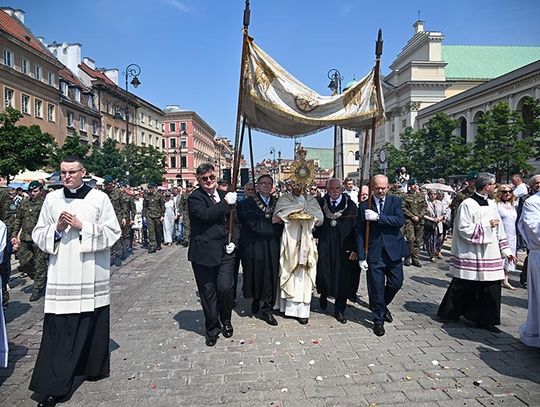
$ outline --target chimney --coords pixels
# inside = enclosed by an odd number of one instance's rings
[[[88,57],[84,57],[83,59],[83,63],[92,69],[95,69],[95,61],[92,59]]]
[[[417,20],[413,26],[414,28],[414,34],[416,34],[420,32],[424,32],[424,21],[420,20]]]
[[[110,68],[112,69],[101,69],[101,73],[102,72],[112,81],[118,86],[119,85],[118,81],[119,75],[118,69],[114,68]]]
[[[1,7],[0,9],[2,10],[11,16],[18,19],[20,22],[24,24],[24,19],[25,13],[23,10],[19,9],[14,9],[10,7]]]

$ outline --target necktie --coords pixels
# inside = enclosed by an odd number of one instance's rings
[[[383,212],[384,205],[384,201],[385,200],[381,199],[379,201],[379,214],[382,214]]]
[[[337,201],[333,200],[332,203],[332,209],[335,210],[337,205]]]
[[[212,203],[216,203],[216,200],[214,194],[210,195],[209,195],[212,202]]]

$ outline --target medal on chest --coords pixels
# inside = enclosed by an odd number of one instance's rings
[[[324,199],[323,208],[324,216],[330,219],[330,226],[332,227],[336,227],[338,223],[337,220],[338,219],[343,215],[343,213],[347,207],[347,201],[348,197],[344,195],[343,194],[342,199],[345,199],[345,203],[344,208],[340,210],[333,213],[330,210],[326,199]]]

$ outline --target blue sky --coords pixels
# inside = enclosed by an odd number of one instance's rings
[[[135,63],[142,67],[141,86],[131,91],[162,108],[169,104],[177,104],[183,109],[196,111],[219,135],[234,139],[237,104],[244,0],[5,0],[3,5],[26,11],[25,22],[36,36],[43,36],[48,43],[55,42],[82,43],[82,54],[95,60],[98,67],[117,68],[122,72],[128,64]],[[370,70],[374,62],[374,44],[378,29],[383,28],[384,49],[381,66],[383,74],[388,73],[388,67],[413,33],[412,24],[418,19],[418,10],[427,30],[442,32],[445,36],[444,45],[540,45],[540,0],[460,0],[441,2],[423,1],[299,0],[251,0],[251,22],[249,31],[259,45],[293,75],[321,94],[329,94],[327,71],[337,67],[347,82],[355,77],[360,78]],[[281,151],[284,159],[293,156],[293,141],[254,133],[255,161],[270,157],[270,147]],[[300,139],[305,146],[332,147],[332,131]]]

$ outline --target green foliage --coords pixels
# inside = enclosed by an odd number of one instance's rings
[[[518,135],[524,130],[522,116],[517,112],[511,110],[506,102],[500,102],[482,116],[478,126],[478,132],[474,147],[474,155],[478,169],[494,173],[498,182],[508,179],[511,174],[533,169],[526,161],[534,155],[530,141],[518,139]]]
[[[131,144],[122,150],[118,149],[118,143],[112,139],[107,139],[101,148],[94,148],[91,155],[86,160],[86,165],[87,170],[101,177],[108,175],[119,181],[128,182],[132,185],[138,185],[152,181],[157,183],[161,183],[165,172],[165,155],[153,146],[136,146]]]
[[[78,133],[75,133],[75,136],[71,137],[67,137],[62,147],[59,147],[55,144],[50,160],[50,164],[57,169],[60,167],[60,164],[65,157],[74,156],[79,157],[84,159],[90,150],[90,145],[86,144],[83,144],[80,140]]]
[[[33,125],[29,127],[15,124],[23,116],[21,112],[9,107],[4,112],[0,113],[0,175],[9,181],[16,174],[26,169],[31,170],[36,170],[46,165],[51,152],[53,143],[52,138],[48,133],[43,133],[38,125]]]
[[[523,133],[532,143],[535,150],[535,158],[540,159],[540,101],[528,96],[525,100],[523,104],[524,122],[524,129]]]

